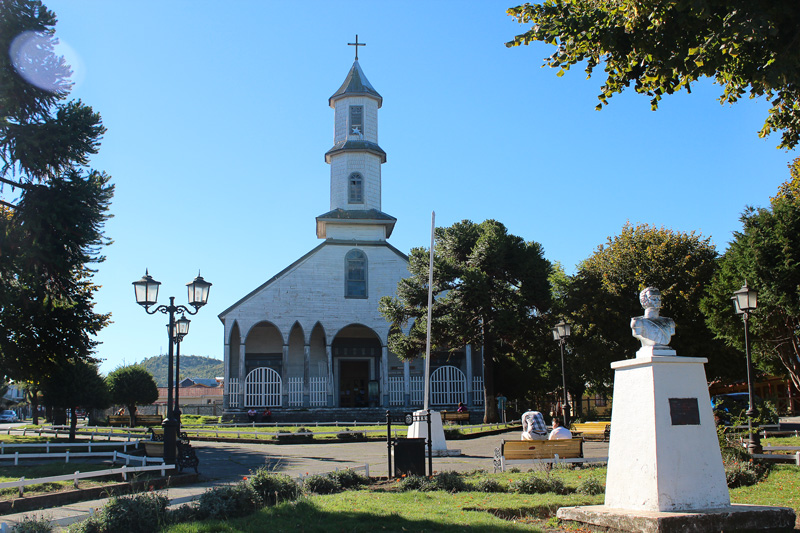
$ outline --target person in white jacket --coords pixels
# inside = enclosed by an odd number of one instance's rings
[[[560,419],[554,416],[552,423],[552,430],[550,433],[548,440],[571,439],[572,435],[570,431],[565,427],[563,425]]]

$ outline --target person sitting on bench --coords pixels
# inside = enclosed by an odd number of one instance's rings
[[[571,439],[572,435],[568,428],[563,426],[562,421],[558,417],[554,417],[552,423],[552,430],[549,436],[548,440]]]
[[[541,413],[537,411],[529,410],[522,415],[522,422],[523,430],[521,440],[547,440],[547,428],[545,424],[544,419]]]

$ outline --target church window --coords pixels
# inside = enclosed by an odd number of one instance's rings
[[[349,107],[349,135],[355,135],[362,136],[364,131],[363,122],[363,105],[353,105]]]
[[[348,180],[348,203],[353,204],[360,204],[364,202],[363,195],[363,177],[358,173],[352,173]]]
[[[367,298],[367,259],[365,254],[359,250],[352,250],[345,255],[345,298]]]

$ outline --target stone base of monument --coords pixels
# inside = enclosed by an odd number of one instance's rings
[[[432,457],[457,456],[461,455],[461,449],[448,449],[444,433],[441,415],[438,411],[431,411],[431,425]],[[427,421],[423,420],[416,420],[408,427],[407,438],[428,438],[428,430]],[[419,410],[414,412],[415,418],[423,418],[426,414],[426,410]],[[428,455],[426,445],[426,456]]]
[[[615,371],[609,454],[604,505],[558,509],[558,518],[626,531],[649,532],[710,532],[793,528],[795,517],[793,509],[767,506],[731,505],[704,370],[705,358],[678,357],[673,349],[642,347],[635,358],[611,363]]]
[[[790,508],[733,504],[724,508],[678,512],[666,512],[617,509],[604,506],[589,506],[560,508],[556,514],[559,519],[578,522],[620,531],[651,533],[708,533],[724,531],[791,531],[795,524],[795,512]]]

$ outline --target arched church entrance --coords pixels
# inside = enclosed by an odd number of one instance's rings
[[[331,344],[331,349],[334,371],[334,381],[336,385],[335,395],[339,407],[375,407],[380,405],[380,389],[379,384],[381,353],[381,343],[378,337],[372,329],[361,325],[351,325],[342,329],[336,336]]]

